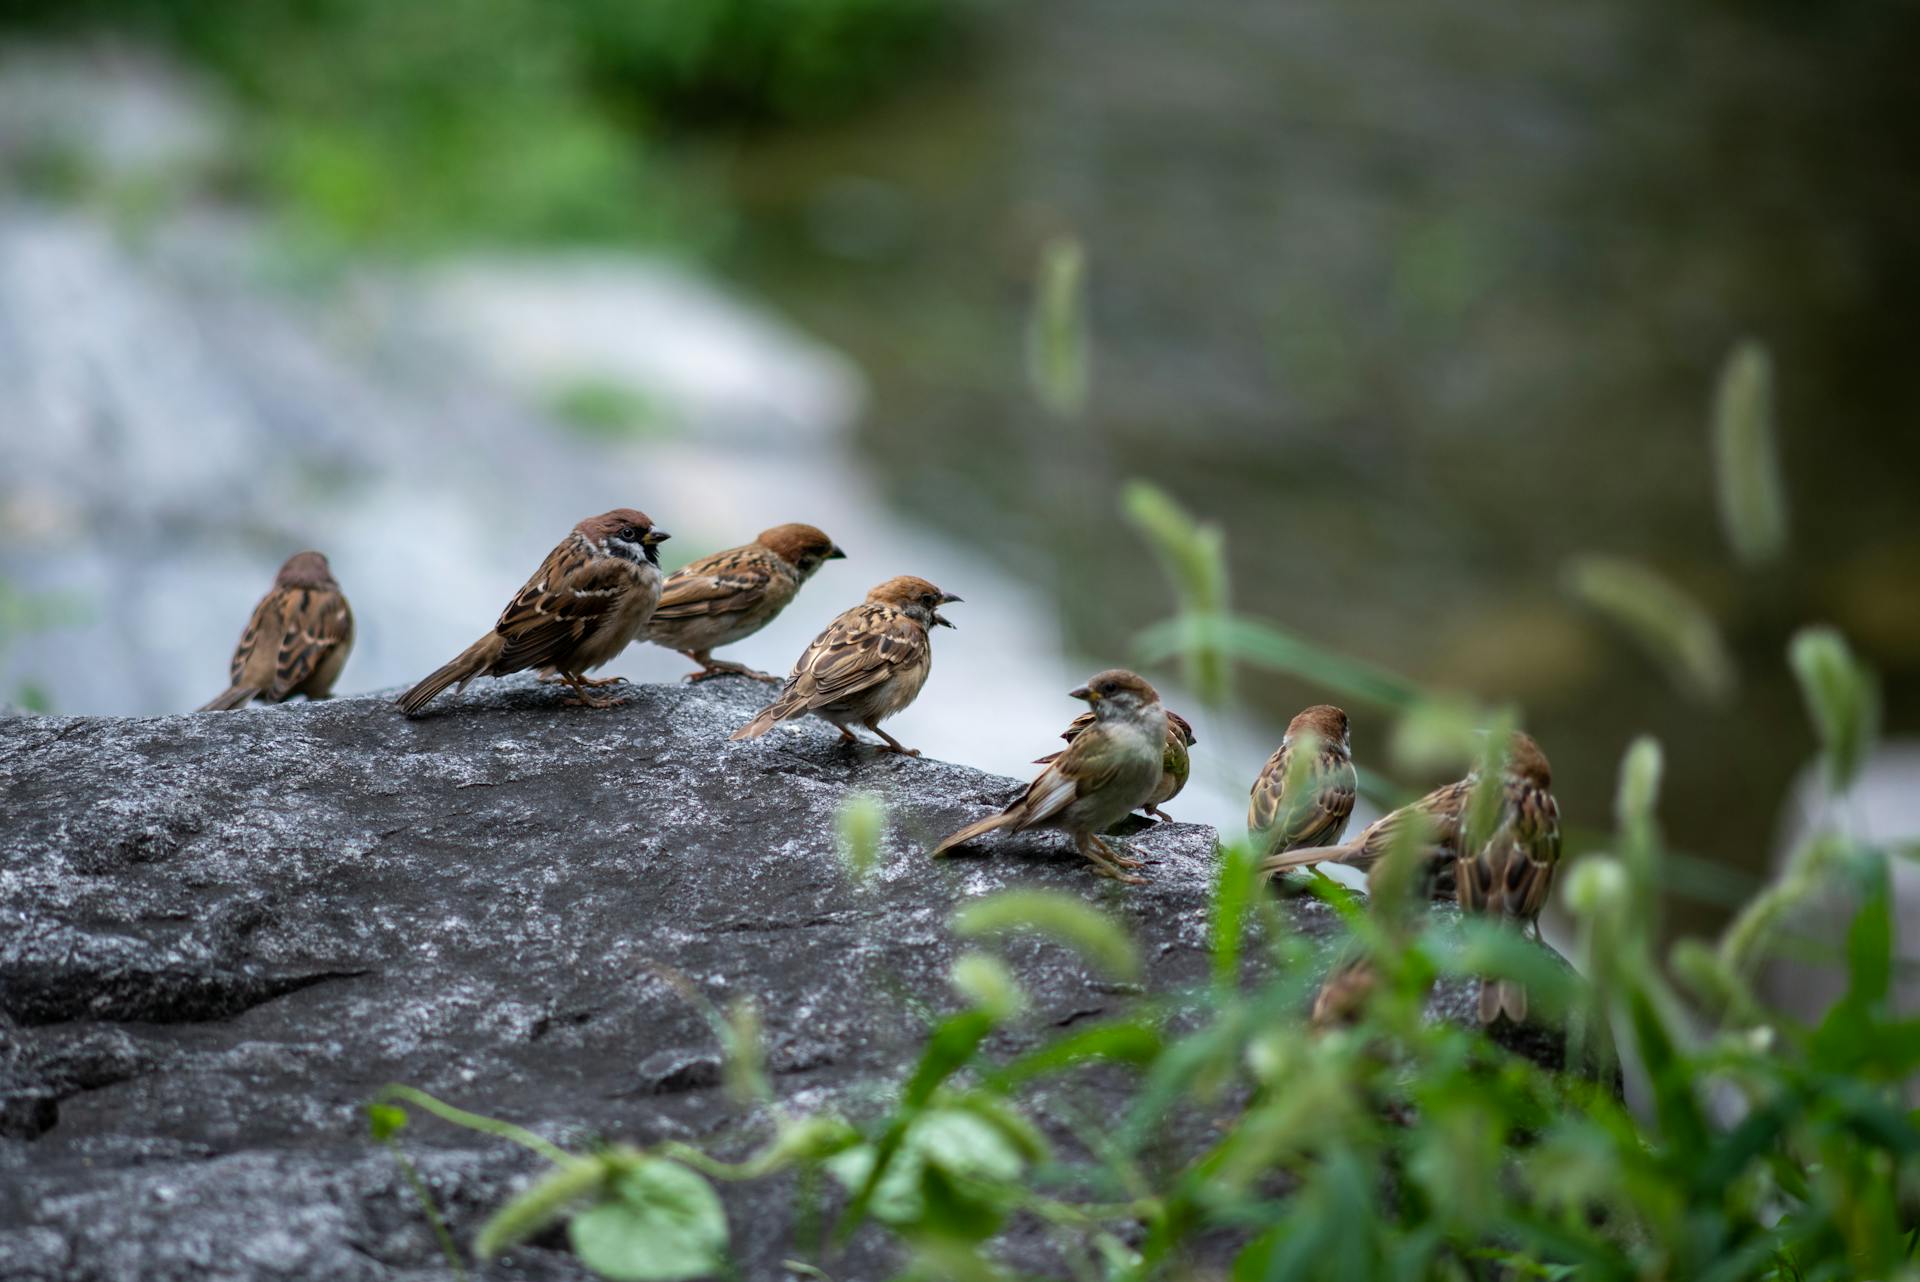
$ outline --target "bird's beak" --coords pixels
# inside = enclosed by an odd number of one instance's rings
[[[933,623],[938,626],[944,626],[950,628],[955,628],[955,625],[948,619],[936,611],[932,617]]]
[[[834,544],[831,548],[825,559],[845,559],[847,554],[838,546]]]
[[[942,595],[942,603],[961,603],[963,599],[955,594],[947,593]]]
[[[668,532],[656,528],[648,531],[642,538],[642,543],[647,546],[654,546],[669,540],[671,536]]]
[[[1069,697],[1085,701],[1090,704],[1094,703],[1099,697],[1089,687],[1081,686],[1069,692]]]

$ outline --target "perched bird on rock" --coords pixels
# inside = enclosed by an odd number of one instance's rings
[[[1357,778],[1351,757],[1348,718],[1342,709],[1331,705],[1314,705],[1294,716],[1277,750],[1269,757],[1251,788],[1247,824],[1261,855],[1273,855],[1309,847],[1337,844],[1345,830],[1355,802]],[[1311,762],[1298,756],[1303,749],[1313,752]],[[1291,780],[1295,795],[1288,795]]]
[[[735,740],[758,738],[778,723],[812,713],[838,727],[845,742],[860,742],[849,727],[860,724],[880,737],[890,751],[918,757],[918,749],[908,749],[878,725],[913,703],[928,677],[931,661],[930,628],[954,625],[938,612],[938,607],[961,599],[916,576],[898,576],[871,589],[863,603],[839,615],[803,652],[775,700],[730,737]]]
[[[1179,714],[1169,711],[1166,715],[1168,723],[1161,781],[1151,798],[1141,809],[1150,817],[1169,822],[1174,820],[1159,808],[1181,792],[1191,775],[1190,748],[1198,742],[1191,724]],[[1090,710],[1075,717],[1061,737],[1070,743],[1095,722],[1095,713]],[[1050,764],[1061,756],[1062,752],[1054,752],[1035,760],[1035,764]]]
[[[588,688],[616,683],[620,678],[588,679],[583,674],[614,659],[629,643],[644,634],[661,593],[657,546],[671,537],[637,509],[621,508],[583,520],[556,546],[502,613],[493,630],[406,693],[397,703],[411,717],[442,691],[481,676],[500,676],[531,669],[555,675],[574,691],[575,701],[589,707],[607,707],[618,701],[591,696]]]
[[[256,699],[277,704],[299,693],[310,699],[327,699],[353,645],[353,621],[349,605],[332,575],[326,556],[316,551],[304,551],[289,558],[278,571],[272,588],[257,604],[230,659],[230,687],[198,711],[232,710]]]
[[[681,653],[702,667],[688,678],[694,682],[730,674],[776,683],[781,679],[737,663],[711,658],[711,650],[746,639],[775,619],[824,560],[844,558],[845,554],[827,535],[811,525],[790,522],[761,532],[753,542],[696,560],[667,577],[648,631],[648,640]]]
[[[1041,827],[1064,831],[1100,875],[1135,884],[1145,880],[1124,870],[1140,866],[1143,861],[1118,852],[1098,835],[1152,797],[1162,782],[1168,722],[1156,690],[1136,673],[1117,669],[1100,672],[1070,695],[1089,702],[1095,719],[1035,778],[1021,796],[1000,813],[964,827],[941,841],[932,852],[936,857],[988,832],[1003,829],[1019,832]]]
[[[1551,791],[1551,767],[1544,753],[1530,736],[1517,732],[1512,737],[1503,771],[1501,807],[1490,836],[1477,849],[1462,851],[1456,861],[1455,892],[1462,910],[1493,917],[1538,933],[1538,916],[1546,904],[1562,851],[1558,807]],[[1479,1011],[1482,1023],[1493,1024],[1503,1014],[1517,1024],[1527,1019],[1527,993],[1516,980],[1489,980],[1482,982]]]

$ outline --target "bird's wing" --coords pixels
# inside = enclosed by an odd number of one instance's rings
[[[697,560],[677,571],[666,580],[653,618],[663,620],[746,612],[763,603],[773,583],[775,572],[766,555],[751,548],[737,548]]]
[[[1419,853],[1428,860],[1456,855],[1463,812],[1473,781],[1469,778],[1444,785],[1415,802],[1391,812],[1370,826],[1359,840],[1362,854],[1371,862],[1386,856],[1403,840],[1417,840]],[[1417,827],[1420,834],[1416,839],[1403,836]]]
[[[1462,853],[1457,860],[1456,897],[1464,910],[1494,914],[1528,922],[1538,917],[1547,900],[1560,857],[1560,834],[1557,804],[1548,791],[1524,785],[1511,789],[1498,828],[1479,851]]]
[[[930,647],[925,629],[902,612],[884,605],[864,604],[841,615],[806,649],[792,672],[780,702],[799,701],[807,707],[820,707],[836,703],[886,680],[902,668],[926,661]]]
[[[571,536],[554,549],[501,615],[494,630],[504,639],[503,651],[491,670],[497,675],[555,664],[622,606],[632,586],[631,572],[617,558],[596,556],[581,538]]]
[[[265,690],[272,684],[274,658],[277,651],[286,589],[276,586],[258,602],[245,627],[230,661],[230,683],[235,687],[244,686]]]
[[[1351,814],[1357,790],[1355,767],[1336,750],[1323,746],[1306,781],[1311,791],[1297,800],[1285,796],[1285,785],[1291,761],[1292,746],[1287,744],[1273,754],[1255,782],[1249,802],[1249,830],[1267,834],[1267,853],[1330,845],[1338,841]]]
[[[1107,785],[1125,763],[1125,751],[1116,751],[1109,731],[1095,726],[1078,734],[1030,784],[1025,794],[1010,807],[1008,813],[1018,812],[1016,830],[1033,826],[1055,816],[1076,800]]]
[[[270,691],[282,700],[304,685],[326,658],[352,637],[352,617],[343,594],[329,588],[284,588],[282,626]]]

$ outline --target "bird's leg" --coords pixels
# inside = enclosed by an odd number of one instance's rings
[[[1144,866],[1145,860],[1118,852],[1100,836],[1090,834],[1089,840],[1101,850],[1103,854],[1117,866],[1129,868]]]
[[[588,692],[591,686],[609,683],[605,681],[597,682],[589,681],[578,674],[562,672],[560,676],[562,680],[573,692],[573,696],[565,702],[598,709],[610,708],[625,701],[621,698],[610,699],[595,697]]]
[[[1075,833],[1074,843],[1078,852],[1091,863],[1098,875],[1129,884],[1145,884],[1145,878],[1127,872],[1111,861],[1108,854],[1103,852],[1103,844],[1089,834],[1085,838]]]
[[[689,675],[686,679],[689,683],[697,683],[724,675],[736,675],[763,682],[779,684],[782,678],[757,670],[742,664],[712,658],[709,650],[696,651],[681,651],[686,657],[702,665],[700,670]]]
[[[912,757],[917,757],[921,755],[919,749],[908,749],[871,719],[861,722],[864,726],[884,740],[887,749],[899,754]]]
[[[1157,805],[1150,804],[1143,808],[1146,815],[1160,821],[1167,822],[1178,822]]]
[[[859,745],[861,741],[848,727],[842,724],[835,723],[837,728],[840,732],[841,738],[840,743]]]
[[[540,676],[539,681],[544,684],[564,684],[574,689],[581,686],[596,688],[627,683],[627,679],[621,676],[613,676],[601,678],[590,678],[580,674],[572,677],[562,673]]]

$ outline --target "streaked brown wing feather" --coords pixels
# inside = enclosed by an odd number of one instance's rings
[[[1009,813],[1019,812],[1018,828],[1024,828],[1049,818],[1076,800],[1110,784],[1124,763],[1123,754],[1114,754],[1103,764],[1099,758],[1109,747],[1105,735],[1081,733],[1030,783],[1027,790],[1009,809]]]
[[[822,707],[845,699],[890,678],[899,668],[925,659],[928,643],[925,631],[908,616],[890,607],[868,604],[843,614],[806,649],[789,679],[788,697],[803,700],[807,707]]]
[[[626,570],[613,558],[594,558],[583,544],[571,538],[556,548],[503,612],[494,630],[506,641],[492,671],[499,674],[552,665],[564,658],[609,615],[619,609],[632,585]]]
[[[694,561],[668,578],[653,617],[665,620],[750,611],[766,598],[774,571],[763,556],[755,556],[743,549],[734,549]]]
[[[1549,793],[1521,783],[1511,789],[1497,830],[1480,851],[1461,854],[1457,861],[1456,897],[1463,909],[1532,923],[1546,904],[1560,856],[1560,837],[1557,804]]]
[[[269,644],[277,644],[285,588],[275,587],[257,603],[244,629],[230,662],[230,684],[235,685],[253,685],[263,689],[270,683],[270,670],[266,667],[270,656],[260,652],[263,635],[272,638]],[[246,680],[250,676],[256,677],[253,681]],[[250,665],[255,671],[249,673]]]
[[[287,589],[282,611],[282,633],[276,653],[272,692],[275,697],[284,699],[304,685],[329,654],[351,637],[352,621],[345,599],[339,592],[325,589]]]
[[[1296,805],[1285,797],[1285,784],[1291,761],[1292,745],[1285,745],[1271,757],[1254,784],[1249,804],[1249,827],[1254,833],[1268,833],[1268,854],[1325,845],[1338,841],[1355,803],[1357,780],[1353,766],[1338,751],[1323,747],[1308,778],[1314,789],[1310,799]]]

